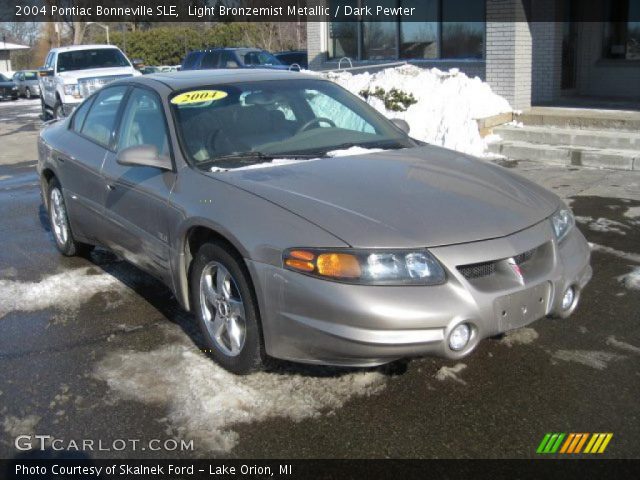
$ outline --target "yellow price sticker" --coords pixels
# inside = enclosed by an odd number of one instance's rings
[[[183,93],[176,96],[171,99],[171,104],[181,105],[197,103],[220,100],[228,96],[227,92],[216,90],[197,90]]]

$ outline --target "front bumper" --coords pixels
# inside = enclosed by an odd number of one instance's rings
[[[261,313],[266,352],[273,357],[301,362],[353,366],[370,366],[385,363],[404,357],[431,355],[454,359],[461,358],[470,353],[481,339],[515,328],[519,328],[547,315],[561,314],[561,297],[570,285],[579,293],[591,278],[590,251],[587,242],[575,227],[560,244],[555,241],[549,222],[544,221],[526,230],[505,238],[429,249],[446,267],[448,278],[446,284],[435,286],[408,286],[398,287],[349,285],[317,279],[270,265],[247,261],[255,286]],[[461,274],[454,266],[511,257],[542,245],[546,247],[545,267],[535,270],[519,283],[501,284],[500,289],[491,283],[475,283]],[[462,351],[452,351],[448,345],[448,333],[461,322],[472,325],[472,338]]]

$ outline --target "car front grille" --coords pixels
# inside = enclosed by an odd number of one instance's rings
[[[95,77],[90,77],[82,78],[78,80],[78,86],[80,95],[84,98],[90,95],[107,84],[113,81],[123,78],[131,77],[133,75],[127,74],[123,75],[118,75]]]
[[[477,279],[491,276],[495,274],[498,268],[498,265],[506,259],[501,259],[497,260],[459,266],[458,267],[458,271],[468,280]],[[532,249],[512,257],[517,265],[524,265],[534,256],[538,248]]]

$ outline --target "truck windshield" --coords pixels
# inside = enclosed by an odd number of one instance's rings
[[[63,52],[58,55],[57,71],[60,72],[100,68],[119,67],[129,67],[130,63],[126,58],[118,49],[112,48],[102,48],[100,49],[92,49]]]

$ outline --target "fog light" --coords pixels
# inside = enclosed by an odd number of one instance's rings
[[[455,327],[451,332],[449,336],[449,345],[451,349],[455,351],[459,351],[463,349],[468,343],[471,336],[471,330],[468,324],[463,323]]]
[[[569,287],[565,292],[563,297],[562,299],[561,306],[562,310],[567,310],[571,308],[574,302],[575,296],[575,291],[573,287]]]

